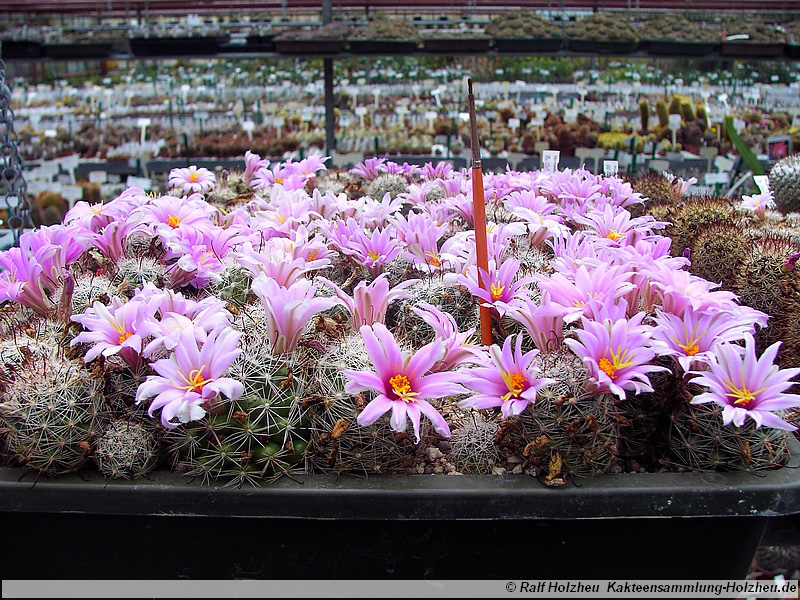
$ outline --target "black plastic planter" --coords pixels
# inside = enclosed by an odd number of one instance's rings
[[[134,56],[141,57],[176,56],[210,56],[218,53],[223,39],[214,37],[201,38],[189,37],[177,37],[175,38],[132,38],[130,42],[131,50]]]
[[[730,56],[746,58],[753,57],[776,57],[784,54],[785,44],[779,43],[761,43],[739,42],[723,42],[721,45],[721,54],[725,56]]]
[[[345,40],[326,39],[306,40],[286,40],[276,39],[274,42],[276,51],[285,54],[335,54],[343,51],[345,47]]]
[[[259,36],[247,36],[247,43],[243,50],[246,52],[253,52],[262,53],[275,51],[275,46],[274,35],[263,35]]]
[[[689,42],[673,41],[654,40],[644,42],[647,48],[649,54],[659,56],[706,56],[718,49],[719,44],[702,42]]]
[[[528,476],[375,476],[367,478],[310,476],[299,482],[286,478],[264,488],[221,489],[161,471],[148,480],[106,482],[97,474],[34,481],[33,474],[21,479],[21,469],[0,468],[0,524],[15,550],[4,554],[4,572],[9,579],[40,576],[44,564],[50,578],[172,578],[176,577],[229,578],[558,578],[743,579],[769,518],[800,512],[800,447],[794,441],[790,466],[758,476],[745,473],[623,474],[582,479],[555,490]]]
[[[358,40],[348,40],[348,46],[353,53],[362,54],[388,55],[399,54],[410,54],[418,51],[418,43],[414,41],[404,40],[375,40],[362,39]]]
[[[639,43],[638,41],[581,40],[575,39],[568,39],[568,45],[569,49],[574,52],[580,52],[606,54],[630,54],[637,50]]]
[[[559,38],[538,39],[530,38],[494,38],[495,48],[500,52],[507,53],[541,53],[558,52],[563,47],[563,40]]]
[[[27,41],[3,40],[0,50],[0,58],[7,59],[32,59],[41,58],[43,54],[43,48],[41,44],[37,42]]]
[[[51,44],[45,45],[44,50],[45,56],[55,59],[101,59],[108,58],[111,54],[113,45],[110,43],[87,43],[85,44]]]
[[[786,53],[788,57],[795,60],[800,59],[800,44],[786,44]]]
[[[491,38],[475,38],[466,37],[462,38],[433,38],[425,39],[423,43],[425,52],[448,54],[473,53],[482,53],[489,50],[491,42]]]

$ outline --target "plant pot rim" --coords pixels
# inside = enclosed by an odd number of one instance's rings
[[[309,475],[296,480],[286,477],[257,489],[245,483],[240,487],[222,488],[220,481],[207,484],[175,473],[156,471],[150,479],[106,481],[100,473],[83,474],[87,481],[75,474],[36,480],[32,473],[21,479],[21,468],[0,468],[0,512],[80,513],[130,515],[173,515],[223,517],[377,520],[549,519],[554,520],[605,518],[777,516],[800,513],[800,444],[792,438],[789,444],[791,458],[788,466],[758,475],[747,473],[627,473],[575,479],[562,488],[550,488],[528,475],[480,476],[419,475],[347,476]]]

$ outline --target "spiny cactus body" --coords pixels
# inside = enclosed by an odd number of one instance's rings
[[[795,154],[779,160],[772,168],[769,173],[770,190],[774,193],[774,197],[778,210],[784,213],[800,211],[800,154]]]
[[[111,422],[98,438],[95,444],[94,459],[100,469],[107,478],[115,478],[134,479],[144,476],[156,467],[159,457],[159,445],[153,426],[149,426],[142,422],[132,421],[125,419],[119,419]]]
[[[260,480],[291,472],[303,463],[308,435],[308,424],[302,402],[305,386],[293,364],[283,359],[273,357],[262,349],[245,347],[245,352],[231,365],[230,376],[242,382],[246,391],[237,401],[227,401],[211,414],[207,414],[202,420],[185,424],[166,434],[166,443],[174,468],[208,479],[231,477],[226,485],[256,484]]]
[[[388,192],[392,201],[399,195],[408,192],[408,182],[404,176],[393,174],[385,174],[378,177],[368,185],[367,195],[373,199],[381,201]]]
[[[8,453],[15,462],[46,475],[54,475],[76,471],[84,465],[89,455],[92,441],[106,420],[102,384],[84,368],[66,359],[58,351],[50,354],[34,353],[18,366],[4,383],[4,389],[0,396],[0,426]]]
[[[746,471],[760,471],[781,466],[787,462],[790,454],[787,445],[790,435],[785,431],[767,427],[756,428],[755,423],[749,418],[742,427],[723,424],[721,407],[713,403],[694,405],[686,403],[673,414],[670,436],[670,448],[675,464],[693,470],[704,471],[723,470]]]

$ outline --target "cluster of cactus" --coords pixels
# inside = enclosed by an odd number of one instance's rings
[[[246,303],[251,293],[251,288],[253,277],[253,273],[235,261],[231,261],[223,266],[218,279],[211,283],[211,288],[216,297],[229,303],[235,306],[242,306]]]
[[[370,183],[367,189],[367,195],[375,200],[382,201],[386,194],[388,193],[393,201],[398,196],[408,192],[408,183],[405,177],[395,174],[385,174],[378,177]]]
[[[634,191],[642,195],[646,200],[647,207],[651,209],[657,206],[674,206],[680,201],[681,197],[672,184],[663,174],[651,172],[643,175],[637,178],[631,182]]]
[[[703,28],[690,21],[685,17],[678,13],[667,13],[648,20],[639,31],[641,38],[645,40],[666,41],[697,42],[710,41],[710,38]]]
[[[3,377],[3,390],[0,394],[0,425],[7,455],[16,463],[45,475],[54,475],[76,471],[84,465],[89,457],[94,439],[107,419],[101,382],[88,371],[65,357],[58,347],[53,347],[50,351],[22,352],[23,358],[18,365],[7,365]]]
[[[127,419],[118,419],[112,421],[108,426],[99,436],[95,444],[94,459],[101,472],[108,478],[136,479],[146,475],[157,466],[159,459],[159,445],[157,436],[153,426],[146,423]]]
[[[502,423],[497,439],[502,453],[521,457],[525,465],[548,474],[544,480],[551,485],[564,484],[567,475],[588,475],[613,473],[619,471],[620,422],[616,399],[607,394],[598,394],[588,388],[585,368],[581,360],[568,350],[537,355],[543,376],[557,381],[540,392],[539,399],[516,419]]]
[[[453,428],[450,441],[451,447],[449,457],[459,473],[463,474],[480,475],[491,474],[493,469],[501,460],[495,441],[499,428],[497,421],[476,411],[471,411],[469,415],[464,418],[460,427]]]
[[[800,154],[794,154],[779,161],[772,167],[769,173],[769,181],[770,189],[773,193],[777,209],[784,213],[800,211]]]
[[[254,191],[241,172],[231,172],[223,171],[221,175],[218,179],[219,183],[209,195],[208,199],[210,203],[226,208],[234,204],[239,204],[247,202],[253,197]]]
[[[491,22],[485,27],[485,34],[495,38],[515,38],[548,39],[561,37],[560,32],[554,30],[554,25],[538,17],[533,11],[523,10],[511,10],[492,18]]]
[[[691,248],[699,233],[711,225],[721,223],[733,223],[734,215],[734,209],[728,197],[719,197],[701,195],[687,197],[682,203],[677,206],[670,220],[672,225],[664,229],[663,233],[672,239],[672,253],[683,253],[687,248]]]
[[[474,296],[460,286],[447,284],[442,278],[434,277],[422,281],[409,288],[410,295],[391,304],[387,316],[387,323],[395,332],[397,336],[405,340],[413,347],[417,348],[432,340],[434,333],[430,326],[411,309],[422,301],[428,303],[453,316],[460,332],[475,327],[478,313],[478,304]]]
[[[595,13],[589,16],[579,20],[568,28],[568,35],[571,39],[590,40],[631,41],[637,41],[640,37],[628,18],[618,14]]]
[[[741,278],[742,266],[752,242],[739,225],[726,221],[712,223],[699,232],[691,246],[691,272],[715,283],[719,283],[723,289],[732,290],[737,287],[737,280]]]
[[[80,314],[93,305],[95,301],[100,301],[106,304],[110,304],[112,297],[120,297],[117,285],[104,275],[97,275],[90,272],[75,277],[75,284],[71,300],[71,306],[72,314]]]
[[[363,370],[372,370],[372,364],[360,335],[352,335],[332,346],[319,363],[318,373],[313,388],[309,390],[303,402],[308,409],[311,430],[308,457],[312,467],[322,472],[337,473],[407,473],[419,462],[425,443],[417,445],[413,437],[406,432],[400,433],[393,432],[387,419],[383,418],[367,428],[356,425],[356,418],[369,401],[367,394],[349,394],[345,389],[346,379],[342,373],[342,369]],[[424,419],[421,424],[421,436],[423,440],[428,436],[429,422]]]
[[[787,445],[791,435],[783,430],[766,427],[757,428],[752,420],[748,419],[742,427],[723,424],[722,407],[714,403],[695,405],[686,403],[673,413],[670,430],[669,447],[674,465],[701,471],[725,470],[742,471],[759,471],[778,467],[786,464],[790,455]]]
[[[308,420],[302,403],[306,385],[299,375],[299,370],[290,360],[271,356],[264,341],[259,345],[247,347],[231,366],[230,375],[244,385],[244,394],[236,401],[225,400],[222,404],[212,409],[203,419],[182,425],[165,435],[165,444],[174,468],[205,479],[231,477],[226,485],[254,484],[261,480],[276,477],[295,471],[305,472],[303,463],[308,437]]]
[[[144,255],[146,256],[137,256],[130,258],[123,258],[117,262],[112,281],[117,285],[129,286],[131,288],[141,289],[147,283],[152,283],[157,285],[165,279],[167,275],[166,268],[160,260]]]

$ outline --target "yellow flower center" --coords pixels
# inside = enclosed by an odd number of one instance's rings
[[[603,357],[598,363],[599,368],[611,378],[613,379],[616,375],[617,371],[626,367],[634,365],[634,363],[630,361],[626,361],[627,355],[627,351],[625,350],[614,352],[616,351],[610,350],[611,359]]]
[[[678,345],[683,349],[688,356],[693,356],[697,354],[700,350],[698,344],[688,345],[684,345],[679,343]]]
[[[509,391],[506,395],[501,396],[501,400],[505,402],[513,398],[519,398],[520,394],[525,390],[528,382],[526,377],[523,375],[518,373],[512,374],[506,372],[501,374],[502,377]]]
[[[741,389],[733,387],[731,391],[727,395],[734,398],[734,405],[742,406],[746,408],[749,404],[755,400],[755,394],[744,387]]]
[[[126,332],[124,332],[119,338],[119,343],[120,345],[126,341],[126,340],[132,336],[132,333]]]
[[[623,234],[620,233],[615,230],[611,230],[607,235],[606,237],[611,240],[616,241],[622,238]]]
[[[376,261],[380,258],[380,254],[374,251],[372,251],[368,253],[368,257],[374,261]]]
[[[202,393],[203,387],[214,380],[212,379],[205,379],[202,375],[203,370],[206,368],[204,364],[201,368],[190,371],[188,378],[180,372],[178,373],[186,384],[185,386],[176,386],[180,389],[184,389],[190,392]]]
[[[399,399],[407,403],[415,401],[415,397],[420,393],[411,391],[411,386],[408,379],[405,375],[399,374],[390,378],[389,382],[393,391]]]
[[[193,182],[198,182],[200,179],[200,175],[195,173],[189,175],[189,181],[195,183]]]
[[[98,215],[102,213],[104,209],[104,205],[100,204],[98,204],[91,207],[91,211],[95,214],[99,214]]]
[[[499,286],[495,284],[491,284],[490,289],[491,297],[493,301],[497,301],[501,298],[504,291],[504,286]]]
[[[439,255],[436,254],[432,252],[428,252],[427,255],[429,257],[428,264],[432,266],[439,267],[442,265]]]
[[[167,220],[167,224],[171,227],[173,228],[177,228],[181,222],[181,219],[175,216],[170,216]]]
[[[279,184],[283,184],[284,182],[283,178],[277,177],[276,177],[274,181],[274,183]]]

